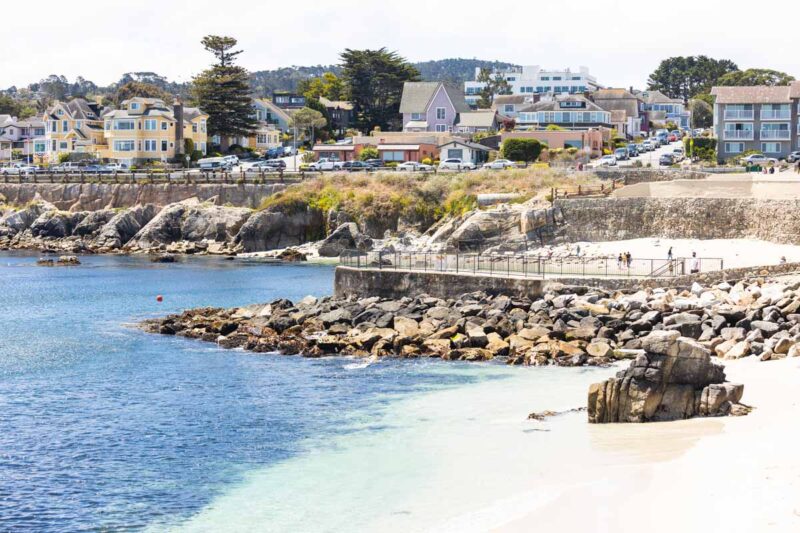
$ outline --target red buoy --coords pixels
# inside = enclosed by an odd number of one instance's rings
[[[157,302],[162,302],[163,300],[163,296],[158,294],[156,298]]]

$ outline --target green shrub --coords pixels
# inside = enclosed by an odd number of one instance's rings
[[[432,159],[428,157],[426,157],[422,159],[421,163],[427,165],[432,165],[433,163]]]
[[[361,151],[358,158],[362,161],[365,161],[369,159],[376,159],[380,156],[379,152],[376,147],[370,146],[365,146]]]
[[[399,163],[395,161],[390,161],[392,162],[385,162],[384,166],[388,168],[396,168],[399,164]]]
[[[694,138],[688,137],[684,139],[684,151],[687,157],[696,158],[702,161],[715,161],[716,157],[717,139],[705,137]]]
[[[537,160],[542,150],[542,145],[537,139],[514,138],[510,138],[503,141],[501,151],[503,158],[515,161],[532,162]]]

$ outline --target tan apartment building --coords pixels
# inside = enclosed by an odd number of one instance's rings
[[[108,111],[102,115],[105,144],[99,152],[99,157],[129,164],[138,164],[153,160],[166,162],[184,156],[184,140],[189,138],[193,141],[195,149],[205,155],[207,151],[207,115],[197,108],[184,106],[179,100],[170,107],[161,99],[136,97],[122,102],[121,109]]]

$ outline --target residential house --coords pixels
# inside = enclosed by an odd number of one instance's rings
[[[289,92],[273,92],[273,96],[272,101],[281,109],[299,109],[306,106],[306,100],[305,96]]]
[[[519,110],[517,121],[517,129],[538,129],[553,125],[568,129],[581,129],[602,127],[611,128],[611,114],[587,98],[581,95],[562,95],[544,99]]]
[[[153,160],[168,161],[185,156],[185,139],[192,139],[195,149],[203,154],[207,153],[207,115],[197,108],[186,107],[178,100],[170,107],[162,99],[136,97],[122,102],[121,109],[108,111],[103,114],[103,129],[105,133],[105,144],[99,152],[101,158],[122,162],[131,165]]]
[[[440,160],[455,158],[463,160],[461,161],[470,162],[479,165],[487,161],[489,152],[489,148],[481,144],[459,139],[454,139],[444,144],[438,146]]]
[[[459,133],[471,133],[495,131],[499,129],[499,118],[497,112],[493,110],[479,110],[460,113],[456,124],[453,130]]]
[[[516,119],[521,108],[526,107],[541,100],[539,94],[531,95],[495,95],[491,108],[502,116]]]
[[[51,161],[57,161],[59,153],[81,153],[96,154],[105,144],[102,115],[104,110],[99,103],[88,101],[82,98],[77,98],[67,102],[57,101],[47,109],[43,116],[47,146],[47,158]]]
[[[454,127],[459,121],[459,114],[471,111],[461,91],[451,84],[443,82],[405,82],[400,107],[403,120],[403,132],[435,132],[444,133],[454,131]]]
[[[355,160],[359,159],[361,151],[368,146],[376,148],[381,159],[386,163],[391,162],[421,161],[427,158],[433,160],[439,157],[439,146],[445,144],[453,139],[452,134],[446,133],[438,133],[374,132],[372,135],[354,137],[348,142],[342,142],[334,144],[318,144],[314,146],[313,151],[318,158],[326,157],[343,161]]]
[[[749,151],[757,151],[774,158],[785,158],[793,151],[800,148],[800,82],[795,82],[788,86],[777,87],[767,86],[714,87],[710,93],[715,98],[714,109],[714,128],[718,142],[718,160],[724,161]]]
[[[0,160],[10,160],[17,154],[30,163],[39,162],[43,159],[47,151],[47,146],[45,128],[45,122],[35,118],[19,120],[9,115],[0,115]]]
[[[503,70],[496,70],[491,73],[492,78],[498,75],[506,80],[511,89],[513,95],[552,94],[580,94],[594,91],[600,88],[595,77],[591,75],[587,67],[580,67],[577,73],[568,68],[561,70],[546,70],[537,65],[530,66],[514,67]],[[475,69],[475,80],[465,82],[464,89],[465,97],[470,106],[475,106],[486,83],[478,81],[481,71],[480,67]]]
[[[691,127],[691,115],[682,100],[668,97],[659,91],[655,90],[653,91],[644,91],[637,94],[644,100],[644,108],[647,114],[647,122],[652,123],[659,123],[674,122],[681,129],[687,129]]]
[[[286,133],[291,129],[290,126],[291,117],[289,112],[277,105],[269,99],[255,99],[253,102],[256,120],[268,124],[274,125],[278,131]]]
[[[590,95],[591,100],[603,109],[610,112],[612,125],[620,135],[631,138],[641,135],[644,131],[648,131],[647,124],[643,124],[643,118],[645,114],[645,103],[642,98],[634,94],[632,90],[613,88],[607,88],[598,90]]]
[[[333,101],[320,96],[319,101],[326,109],[330,118],[330,125],[334,131],[341,135],[349,128],[353,126],[354,120],[353,104],[348,101]]]
[[[611,130],[606,128],[595,128],[582,130],[566,130],[556,131],[548,130],[506,132],[499,135],[483,139],[478,142],[495,150],[499,149],[503,141],[510,138],[537,139],[551,149],[558,149],[575,148],[587,154],[592,158],[602,156],[604,143],[610,139]]]

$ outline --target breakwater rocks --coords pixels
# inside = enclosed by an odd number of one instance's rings
[[[750,409],[739,403],[743,395],[744,385],[726,383],[723,366],[711,362],[711,351],[694,339],[683,337],[675,330],[654,331],[642,339],[642,351],[626,370],[619,372],[616,377],[591,386],[588,395],[588,415],[590,423],[639,422],[664,421],[684,419],[700,416],[724,416],[730,414],[746,414]]]

